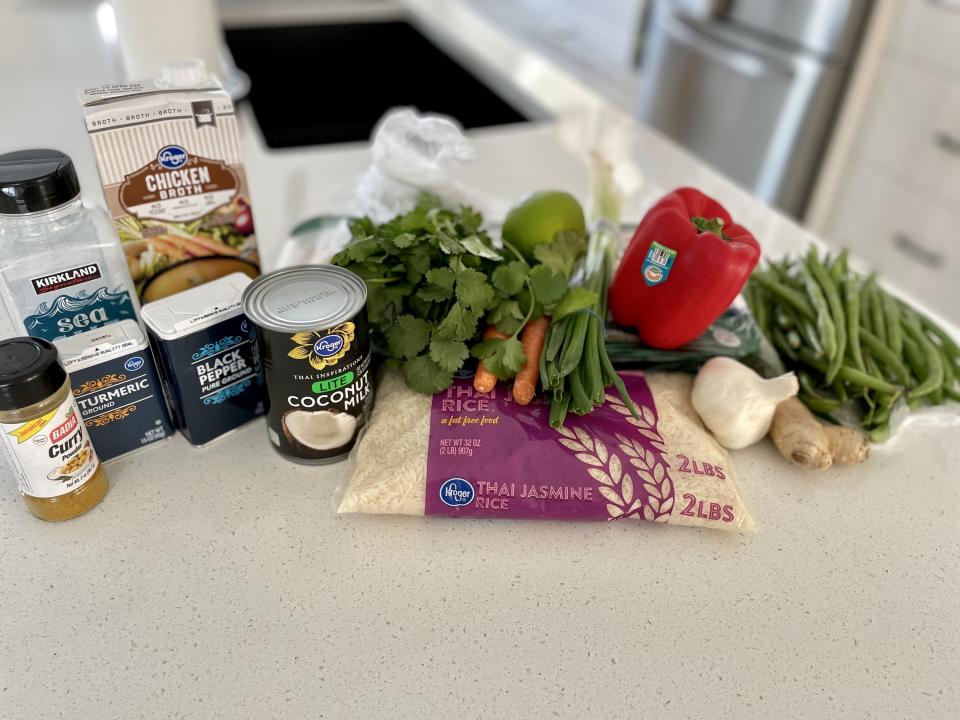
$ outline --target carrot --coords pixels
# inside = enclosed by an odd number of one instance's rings
[[[512,391],[515,402],[520,405],[526,405],[530,403],[535,395],[539,378],[540,357],[542,352],[549,323],[549,319],[545,315],[528,323],[521,333],[521,340],[525,355],[525,365],[515,377]]]
[[[170,242],[161,237],[154,237],[147,241],[148,246],[156,253],[165,255],[172,260],[177,261],[187,259],[193,257],[181,247]]]
[[[196,243],[193,239],[171,234],[165,234],[156,237],[162,238],[164,241],[181,248],[186,252],[196,257],[201,257],[212,256],[217,254],[201,243]]]
[[[201,235],[191,234],[174,224],[170,224],[158,221],[155,225],[164,227],[167,231],[164,235],[184,240],[188,245],[194,247],[198,246],[206,250],[200,255],[223,255],[236,257],[242,254],[240,251],[222,242]],[[191,250],[192,254],[197,254],[196,250]]]
[[[497,380],[496,376],[486,368],[482,360],[478,364],[473,383],[475,391],[485,393],[491,392],[495,387]],[[484,339],[498,338],[499,339],[509,339],[507,335],[498,331],[494,325],[490,325],[486,329],[483,334]]]
[[[199,235],[190,235],[175,233],[173,234],[178,236],[192,245],[197,245],[207,250],[210,254],[217,255],[234,256],[232,257],[241,256],[242,252],[224,243]]]

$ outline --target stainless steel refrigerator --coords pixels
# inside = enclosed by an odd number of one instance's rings
[[[798,217],[802,215],[836,115],[844,86],[872,3],[868,0],[656,0],[652,8],[643,58],[639,116],[649,124],[662,131],[762,199]]]

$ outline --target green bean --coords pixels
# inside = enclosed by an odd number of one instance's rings
[[[814,395],[820,393],[817,389],[812,375],[806,369],[798,369],[796,372],[800,388],[810,394]]]
[[[815,327],[809,320],[799,317],[791,307],[784,308],[784,310],[790,318],[792,328],[798,332],[800,336],[817,357],[823,357],[823,349]]]
[[[831,385],[831,388],[838,399],[844,403],[848,401],[849,397],[846,387],[840,378],[836,378]]]
[[[759,287],[756,283],[752,283],[748,280],[741,292],[741,294],[744,298],[751,313],[755,316],[758,303],[756,299],[757,289]]]
[[[902,327],[906,335],[912,339],[919,347],[923,354],[924,362],[924,373],[920,383],[908,392],[908,400],[915,400],[934,393],[943,386],[944,372],[940,352],[936,346],[930,341],[919,327],[919,323],[914,323],[913,318],[905,317]]]
[[[865,367],[862,355],[860,336],[860,307],[861,301],[860,290],[857,285],[857,280],[851,277],[846,280],[843,285],[846,304],[847,338],[850,358],[856,368],[863,371]]]
[[[774,319],[781,330],[786,331],[792,330],[795,326],[794,318],[795,316],[788,312],[788,308],[778,305],[774,311]]]
[[[952,362],[957,362],[960,358],[960,348],[948,334],[934,322],[925,316],[921,315],[920,320],[922,328],[939,339],[941,346]]]
[[[807,393],[800,393],[799,398],[812,412],[823,415],[834,412],[841,406],[841,402],[834,398],[826,398],[816,395],[811,395]]]
[[[801,398],[806,405],[814,411],[822,414],[832,412],[841,406],[841,401],[835,397],[825,395],[816,388],[812,377],[808,371],[804,370],[799,370],[797,374],[801,390]]]
[[[776,279],[787,287],[791,287],[802,294],[802,286],[794,276],[790,273],[792,262],[789,257],[785,257],[780,263],[769,263],[769,271],[774,275]]]
[[[894,298],[883,290],[878,288],[878,294],[883,306],[885,333],[885,341],[890,350],[899,357],[903,357],[903,336],[901,328],[901,315],[900,306]]]
[[[593,404],[598,405],[603,404],[605,386],[602,375],[599,357],[599,353],[591,350],[584,353],[584,357],[581,366],[583,373],[582,381],[587,394]],[[587,348],[593,348],[598,347],[598,342],[603,342],[600,337],[599,322],[591,316],[587,336]]]
[[[845,358],[847,341],[846,322],[844,310],[837,287],[826,270],[820,262],[815,249],[812,246],[806,257],[806,265],[823,292],[831,318],[835,326],[835,345],[834,354],[830,355],[830,362],[826,375],[827,382],[831,382],[836,376]]]
[[[939,352],[940,352],[944,375],[942,389],[944,395],[946,396],[947,390],[954,388],[956,377],[956,372],[952,362],[945,348],[941,346],[937,346]]]
[[[569,394],[565,394],[559,399],[555,395],[550,407],[549,422],[550,426],[556,429],[563,426],[569,405]]]
[[[771,340],[778,351],[786,355],[791,361],[796,362],[799,360],[797,353],[788,341],[782,329],[777,325],[773,325],[771,329]]]
[[[884,442],[889,436],[889,432],[890,430],[888,422],[883,422],[867,432],[868,437],[872,443],[878,444]]]
[[[921,349],[910,337],[903,338],[903,356],[911,373],[911,387],[915,387],[919,383],[926,373],[925,359]]]
[[[755,271],[751,278],[765,290],[783,302],[791,306],[804,317],[814,321],[818,316],[807,300],[803,293],[773,278],[768,274],[762,271]]]
[[[862,417],[860,424],[864,428],[872,426],[874,424],[877,411],[877,405],[870,395],[871,391],[866,391],[863,397],[863,401],[867,406],[867,412]]]
[[[889,395],[878,395],[878,407],[873,416],[872,420],[869,424],[865,423],[865,427],[877,427],[887,424],[891,416],[892,412],[897,396]]]
[[[873,394],[875,392],[865,387],[862,391],[862,401],[867,407],[869,411],[862,423],[864,425],[869,425],[877,408],[877,404]],[[885,377],[874,357],[868,353],[864,357],[865,372],[874,377]]]
[[[757,283],[749,283],[748,288],[752,291],[753,301],[750,306],[757,325],[764,335],[768,335],[769,331],[769,326],[770,304],[767,300],[765,291],[761,285]]]
[[[808,297],[816,311],[816,325],[826,359],[830,362],[834,360],[837,352],[836,333],[836,328],[831,317],[827,301],[819,285],[811,272],[804,264],[800,263],[799,267],[801,275],[805,283]]]
[[[837,378],[850,383],[882,392],[892,394],[899,394],[900,388],[880,378],[875,377],[851,367],[842,365],[837,373]],[[807,348],[802,348],[798,354],[801,361],[810,366],[822,372],[826,370],[826,364],[823,360],[816,358]]]
[[[960,393],[955,388],[949,387],[944,387],[944,393],[945,397],[956,402],[960,402]]]
[[[802,335],[806,341],[809,347],[816,357],[824,358],[824,351],[815,327],[809,322],[804,320],[800,324],[799,328]]]
[[[861,291],[864,304],[868,311],[867,318],[863,325],[886,344],[886,332],[883,303],[880,290],[877,285],[875,274],[871,274],[865,281]]]
[[[839,285],[848,273],[848,249],[843,249],[836,258],[829,262],[828,268],[828,272],[832,280]]]
[[[910,384],[910,371],[898,356],[893,353],[880,339],[868,330],[861,329],[860,334],[861,339],[868,350],[881,365],[889,370],[894,377],[904,386]]]

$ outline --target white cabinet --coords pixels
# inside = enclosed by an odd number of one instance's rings
[[[841,204],[833,219],[827,236],[835,243],[849,248],[857,255],[866,259],[888,284],[910,294],[945,316],[957,319],[956,279],[960,273],[960,243],[953,238],[960,219],[953,206],[933,198],[907,174],[891,171],[890,167],[870,158],[861,157],[855,161],[848,172]]]
[[[891,39],[892,48],[925,60],[944,69],[960,74],[960,0],[904,0],[895,30]]]
[[[858,150],[860,155],[879,161],[888,168],[909,178],[935,198],[960,204],[960,72],[954,77],[936,75],[925,71],[923,67],[895,58],[886,58],[883,63],[869,118],[864,128]],[[960,27],[957,40],[960,45]]]
[[[890,34],[849,160],[822,233],[835,244],[849,246],[893,285],[899,287],[950,320],[960,323],[960,306],[955,293],[960,272],[960,152],[960,0],[904,0]]]

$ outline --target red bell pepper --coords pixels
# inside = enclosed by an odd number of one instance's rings
[[[609,306],[617,323],[636,328],[641,340],[651,348],[675,349],[699,337],[729,306],[743,287],[760,258],[760,247],[751,233],[736,223],[722,205],[696,189],[680,188],[666,195],[649,210],[637,228],[628,246],[609,290]]]

